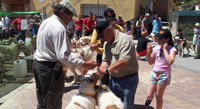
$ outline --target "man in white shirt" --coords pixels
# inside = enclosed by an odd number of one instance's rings
[[[200,2],[198,2],[195,7],[195,11],[200,11]]]
[[[3,17],[5,16],[2,16],[2,29],[1,34],[2,38],[7,38],[7,32],[9,20],[7,16]]]
[[[34,75],[36,83],[36,91],[38,103],[37,109],[61,109],[62,105],[62,98],[63,94],[64,82],[63,68],[61,64],[65,65],[69,65],[75,67],[82,67],[86,69],[92,69],[96,67],[98,63],[91,61],[85,62],[81,59],[76,58],[70,53],[69,38],[67,32],[67,25],[72,19],[73,15],[76,15],[76,12],[73,6],[69,0],[62,0],[61,2],[54,7],[54,15],[47,19],[43,21],[39,28],[37,36],[36,54],[35,52],[34,56],[34,60],[33,65]]]

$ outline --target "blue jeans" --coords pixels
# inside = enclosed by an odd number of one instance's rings
[[[109,85],[110,88],[115,95],[121,99],[124,104],[124,109],[134,109],[134,101],[136,90],[138,85],[139,79],[138,75],[134,75],[136,76],[132,76],[125,78],[119,78],[111,77],[111,79]]]

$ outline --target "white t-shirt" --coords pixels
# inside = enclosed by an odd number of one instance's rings
[[[200,11],[200,8],[197,4],[195,7],[195,11]]]
[[[2,28],[3,29],[7,29],[8,27],[9,20],[7,16],[6,17],[2,17],[2,25],[3,23]]]

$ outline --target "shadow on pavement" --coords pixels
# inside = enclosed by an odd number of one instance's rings
[[[74,77],[75,76],[70,76],[66,78],[65,77],[65,82],[69,83],[71,85],[64,88],[64,93],[66,93],[72,90],[77,89],[79,88],[80,82],[81,81],[79,81],[74,84],[70,83],[73,81]],[[78,78],[80,77],[79,75]]]
[[[80,88],[79,87],[79,85],[78,85],[74,84],[76,85],[72,85],[68,87],[65,87],[64,89],[64,93],[66,93],[72,90]]]
[[[133,105],[135,106],[135,109],[155,109],[153,107],[149,106],[141,105],[137,104]]]
[[[74,76],[67,76],[69,77],[65,78],[65,82],[72,82],[74,78]],[[78,84],[80,82],[78,78]],[[77,77],[80,78],[80,76]]]
[[[184,53],[183,58],[196,57],[194,56],[189,54],[185,54]]]

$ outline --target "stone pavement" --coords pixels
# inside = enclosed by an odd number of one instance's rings
[[[170,86],[166,89],[164,96],[164,104],[163,109],[197,109],[200,105],[200,92],[199,94],[200,86],[200,74],[184,70],[174,65],[172,67],[172,82]],[[35,91],[35,86],[34,79],[31,79],[30,81],[7,95],[1,98],[0,99],[0,109],[35,109],[37,104],[37,101]],[[148,85],[148,79],[149,73],[151,70],[152,66],[148,65],[147,61],[139,61],[139,76],[140,80],[138,88],[136,93],[135,102],[137,109],[148,109],[142,104],[144,104],[146,97],[146,93]],[[72,85],[68,82],[66,82],[65,85],[63,100],[63,104],[62,108],[64,109],[65,107],[69,102],[71,98],[77,91],[78,85]],[[154,99],[151,105],[151,106],[155,108],[155,99]]]

